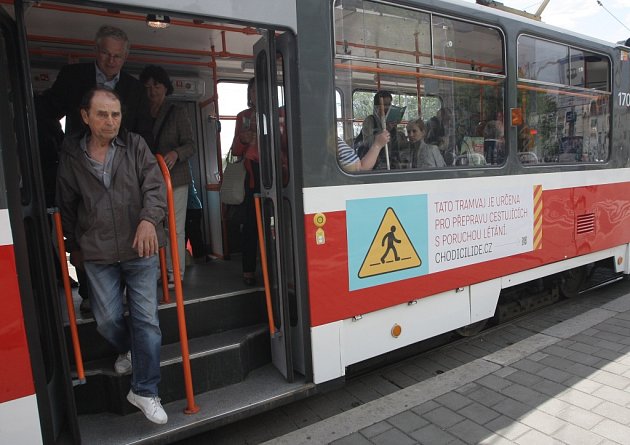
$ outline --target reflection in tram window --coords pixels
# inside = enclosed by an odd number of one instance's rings
[[[380,155],[385,158],[375,169],[408,170],[411,164],[401,157],[400,147],[410,145],[406,128],[410,121],[421,119],[427,127],[426,137],[436,134],[430,129],[436,125],[441,129],[438,139],[424,141],[438,147],[446,164],[431,168],[463,167],[468,168],[502,163],[506,156],[493,156],[491,163],[486,160],[483,137],[480,143],[472,145],[465,143],[476,137],[478,123],[502,119],[505,77],[502,35],[497,29],[437,15],[366,1],[340,1],[335,4],[335,75],[338,101],[345,99],[337,109],[337,125],[342,139],[356,150],[359,157],[364,143],[366,122],[376,115],[374,97],[377,92],[385,90],[391,94],[391,104],[406,109],[403,116],[390,131],[393,141]],[[425,163],[416,163],[415,170],[429,168]]]
[[[555,43],[522,35],[518,41],[518,60],[520,80],[518,84],[518,108],[523,111],[523,122],[518,128],[518,144],[519,160],[524,164],[553,163],[597,163],[607,161],[609,156],[610,88],[610,62],[606,57]]]

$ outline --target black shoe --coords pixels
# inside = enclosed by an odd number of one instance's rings
[[[80,304],[79,308],[80,312],[84,314],[91,313],[91,305],[89,300],[87,299],[83,299]]]

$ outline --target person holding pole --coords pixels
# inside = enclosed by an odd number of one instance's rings
[[[390,140],[386,146],[380,151],[378,158],[374,166],[374,170],[381,169],[385,169],[398,168],[399,152],[401,148],[401,142],[405,142],[405,137],[397,131],[397,121],[387,121],[387,116],[392,103],[392,94],[388,91],[381,90],[376,93],[374,97],[374,113],[366,117],[363,123],[361,133],[355,141],[354,146],[359,158],[363,158],[368,152],[374,143],[375,137],[384,130],[388,131],[390,135]]]

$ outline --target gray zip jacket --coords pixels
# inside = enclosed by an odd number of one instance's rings
[[[61,150],[57,181],[57,203],[60,209],[67,251],[81,250],[84,260],[104,264],[127,261],[139,257],[132,247],[137,228],[141,220],[147,220],[155,225],[160,247],[165,245],[164,219],[167,211],[166,190],[162,174],[155,158],[141,136],[122,129],[114,141],[117,147],[112,166],[110,187],[107,189],[92,167],[80,145],[81,136],[69,137],[65,139]]]

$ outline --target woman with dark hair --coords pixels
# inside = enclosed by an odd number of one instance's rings
[[[411,157],[411,168],[428,168],[445,167],[446,165],[441,153],[436,145],[425,142],[426,127],[422,119],[418,119],[411,121],[407,124],[407,130],[409,142],[409,146]]]
[[[244,283],[251,286],[256,284],[255,274],[258,242],[254,198],[254,194],[260,192],[260,178],[259,155],[257,140],[256,121],[256,95],[255,78],[251,78],[248,83],[247,92],[247,99],[248,108],[240,112],[236,118],[235,133],[231,149],[233,155],[243,157],[246,170],[245,185],[245,196],[243,204],[245,212],[242,233],[242,270]]]
[[[170,95],[173,91],[173,86],[167,73],[161,66],[150,65],[145,67],[140,76],[140,81],[144,84],[150,104],[150,112],[153,119],[153,132],[154,144],[152,148],[153,153],[162,155],[170,173],[173,190],[180,274],[183,281],[185,272],[185,227],[188,196],[188,190],[191,179],[189,160],[196,152],[191,123],[185,109],[166,100],[166,96]],[[168,288],[174,288],[173,268],[171,256],[169,239],[167,250]]]

